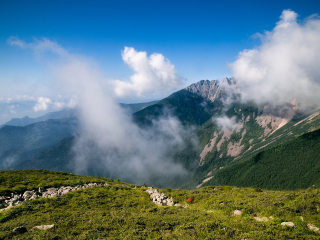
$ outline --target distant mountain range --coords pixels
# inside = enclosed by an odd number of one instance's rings
[[[74,136],[78,133],[78,109],[64,109],[60,111],[48,113],[43,116],[35,118],[23,117],[25,118],[15,118],[4,124],[0,129],[0,170],[3,170],[17,168],[25,168],[25,160],[33,159],[35,157],[43,151],[49,149],[57,144],[62,140]],[[129,114],[131,114],[135,111],[142,109],[158,101],[153,102],[133,104],[120,104]],[[54,160],[49,163],[56,166],[60,166]],[[47,169],[49,168],[46,164],[41,167]],[[63,152],[60,156],[64,156]]]
[[[319,145],[320,113],[317,109],[312,112],[305,112],[298,108],[294,102],[281,107],[276,108],[266,105],[260,106],[252,102],[242,103],[235,101],[228,105],[224,105],[225,91],[218,80],[202,80],[159,101],[133,106],[121,105],[132,113],[133,119],[139,126],[143,127],[152,125],[152,121],[161,117],[165,111],[175,116],[185,125],[194,126],[194,132],[185,139],[185,144],[189,144],[192,139],[197,136],[199,143],[198,147],[188,147],[182,152],[176,149],[172,149],[172,157],[188,169],[193,174],[183,181],[167,184],[172,187],[193,188],[209,185],[230,185],[254,187],[273,189],[287,189],[304,188],[320,184],[320,175],[318,171],[317,154]],[[71,149],[74,139],[71,134],[56,142],[52,141],[40,151],[31,151],[34,155],[28,155],[14,164],[11,168],[18,169],[39,168],[43,169],[65,171],[71,171],[72,157]],[[233,78],[224,78],[224,82],[230,85],[236,84]],[[29,147],[21,143],[19,148],[28,149]],[[98,174],[94,167],[89,174]],[[1,131],[3,127],[0,131],[0,140],[3,139],[3,144],[8,136],[1,138]],[[11,153],[18,150],[12,148]],[[303,179],[299,184],[298,179]],[[231,126],[226,125],[231,122]]]
[[[79,114],[77,109],[71,108],[67,108],[59,111],[53,112],[48,113],[42,116],[35,118],[28,118],[30,117],[26,116],[23,118],[13,118],[9,121],[4,124],[0,125],[0,128],[4,126],[4,125],[17,126],[21,126],[21,127],[29,125],[37,122],[44,121],[51,119],[62,119],[73,118],[77,118]],[[128,104],[120,103],[120,106],[124,109],[130,114],[131,114],[140,110],[157,102],[159,101],[152,101],[150,102],[142,103]]]
[[[0,130],[0,169],[2,170],[11,169],[13,165],[32,158],[40,153],[44,150],[49,148],[56,144],[65,138],[70,137],[75,135],[77,131],[78,121],[76,118],[70,118],[66,119],[52,119],[45,121],[35,123],[22,127],[5,125]]]

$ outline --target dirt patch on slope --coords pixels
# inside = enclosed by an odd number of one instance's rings
[[[204,148],[200,154],[200,162],[199,164],[200,166],[203,165],[203,162],[202,162],[205,157],[209,151],[210,152],[211,152],[213,148],[216,143],[216,141],[218,137],[218,133],[216,132],[214,132],[213,137],[210,141]]]
[[[238,141],[240,142],[233,142],[235,143],[229,142],[229,143],[227,147],[228,151],[227,150],[227,155],[229,155],[233,157],[235,157],[239,155],[243,149],[244,147],[244,145],[241,145],[242,139],[243,141],[244,136],[246,133],[246,129],[244,129],[242,133],[242,138]]]

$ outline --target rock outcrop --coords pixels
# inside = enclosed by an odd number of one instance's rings
[[[314,224],[309,224],[307,225],[309,229],[315,232],[320,233],[320,228],[316,227]]]
[[[242,214],[242,211],[238,210],[235,210],[234,213],[234,215],[239,216],[243,215]]]
[[[255,220],[259,222],[268,222],[269,220],[269,218],[267,217],[254,217]]]
[[[282,222],[281,225],[282,226],[295,227],[295,224],[292,222]]]
[[[36,226],[31,229],[31,231],[36,230],[45,230],[53,228],[55,225],[53,224],[51,225],[44,225]]]

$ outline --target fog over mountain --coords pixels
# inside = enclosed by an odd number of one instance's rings
[[[179,164],[174,163],[168,156],[168,152],[171,146],[176,145],[182,149],[184,145],[183,139],[191,132],[189,128],[183,127],[175,117],[169,115],[164,116],[154,123],[152,127],[145,129],[140,129],[123,110],[116,102],[112,92],[104,92],[101,83],[102,75],[85,62],[77,59],[69,62],[60,67],[55,67],[55,73],[59,81],[66,83],[66,87],[72,90],[78,96],[78,104],[80,111],[80,117],[82,133],[77,138],[73,149],[76,153],[75,162],[75,170],[79,173],[85,173],[93,165],[99,165],[103,171],[110,172],[111,176],[117,176],[123,179],[130,179],[140,183],[158,175],[162,177],[178,176],[187,174],[187,171]]]
[[[73,148],[75,153],[74,166],[74,172],[83,174],[87,174],[90,169],[94,168],[96,173],[102,175],[108,173],[109,176],[139,183],[145,182],[152,178],[160,180],[174,177],[185,176],[189,173],[182,165],[173,161],[169,154],[173,145],[177,150],[185,147],[184,140],[193,130],[193,126],[182,126],[179,120],[164,110],[163,116],[154,121],[152,126],[142,129],[138,127],[116,101],[116,95],[133,94],[140,95],[161,90],[174,89],[180,82],[173,65],[160,54],[152,54],[149,60],[145,52],[138,52],[131,48],[126,47],[123,53],[123,60],[133,68],[135,73],[131,78],[131,82],[125,83],[118,81],[107,82],[108,87],[106,87],[106,78],[93,61],[83,57],[70,54],[58,44],[46,39],[40,40],[34,43],[28,43],[16,38],[9,39],[10,44],[33,49],[36,54],[44,54],[48,51],[55,53],[61,59],[51,65],[52,73],[57,82],[66,93],[72,96],[76,96],[77,106],[79,110],[80,132],[77,136]],[[110,89],[115,85],[114,92]]]
[[[281,105],[296,100],[300,106],[305,107],[315,104],[319,105],[320,95],[320,70],[319,66],[320,58],[320,20],[319,15],[313,15],[300,22],[297,20],[298,14],[290,10],[284,10],[281,15],[279,20],[272,31],[266,31],[262,34],[258,33],[254,36],[261,39],[261,45],[253,49],[246,49],[239,53],[237,60],[229,65],[237,82],[237,86],[235,92],[241,94],[242,101],[254,100],[257,103],[277,105]]]

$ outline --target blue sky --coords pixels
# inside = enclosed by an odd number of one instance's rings
[[[253,34],[272,30],[284,9],[291,9],[299,15],[299,20],[320,12],[320,0],[262,1],[168,1],[164,0],[134,1],[36,1],[30,0],[26,1],[4,0],[0,2],[0,80],[1,84],[0,97],[9,97],[15,94],[39,97],[43,91],[43,95],[50,94],[52,78],[47,74],[48,59],[37,59],[31,50],[10,46],[6,41],[11,37],[16,37],[28,43],[38,39],[46,38],[57,43],[72,54],[76,54],[93,59],[108,78],[113,79],[125,80],[130,78],[132,71],[122,59],[121,54],[125,46],[133,48],[137,51],[145,51],[149,56],[154,53],[160,53],[174,65],[177,72],[184,80],[180,87],[184,87],[202,79],[219,79],[232,74],[227,64],[235,61],[239,52],[259,46],[260,40],[252,37]],[[144,101],[153,97],[137,99],[128,98],[123,101]]]

